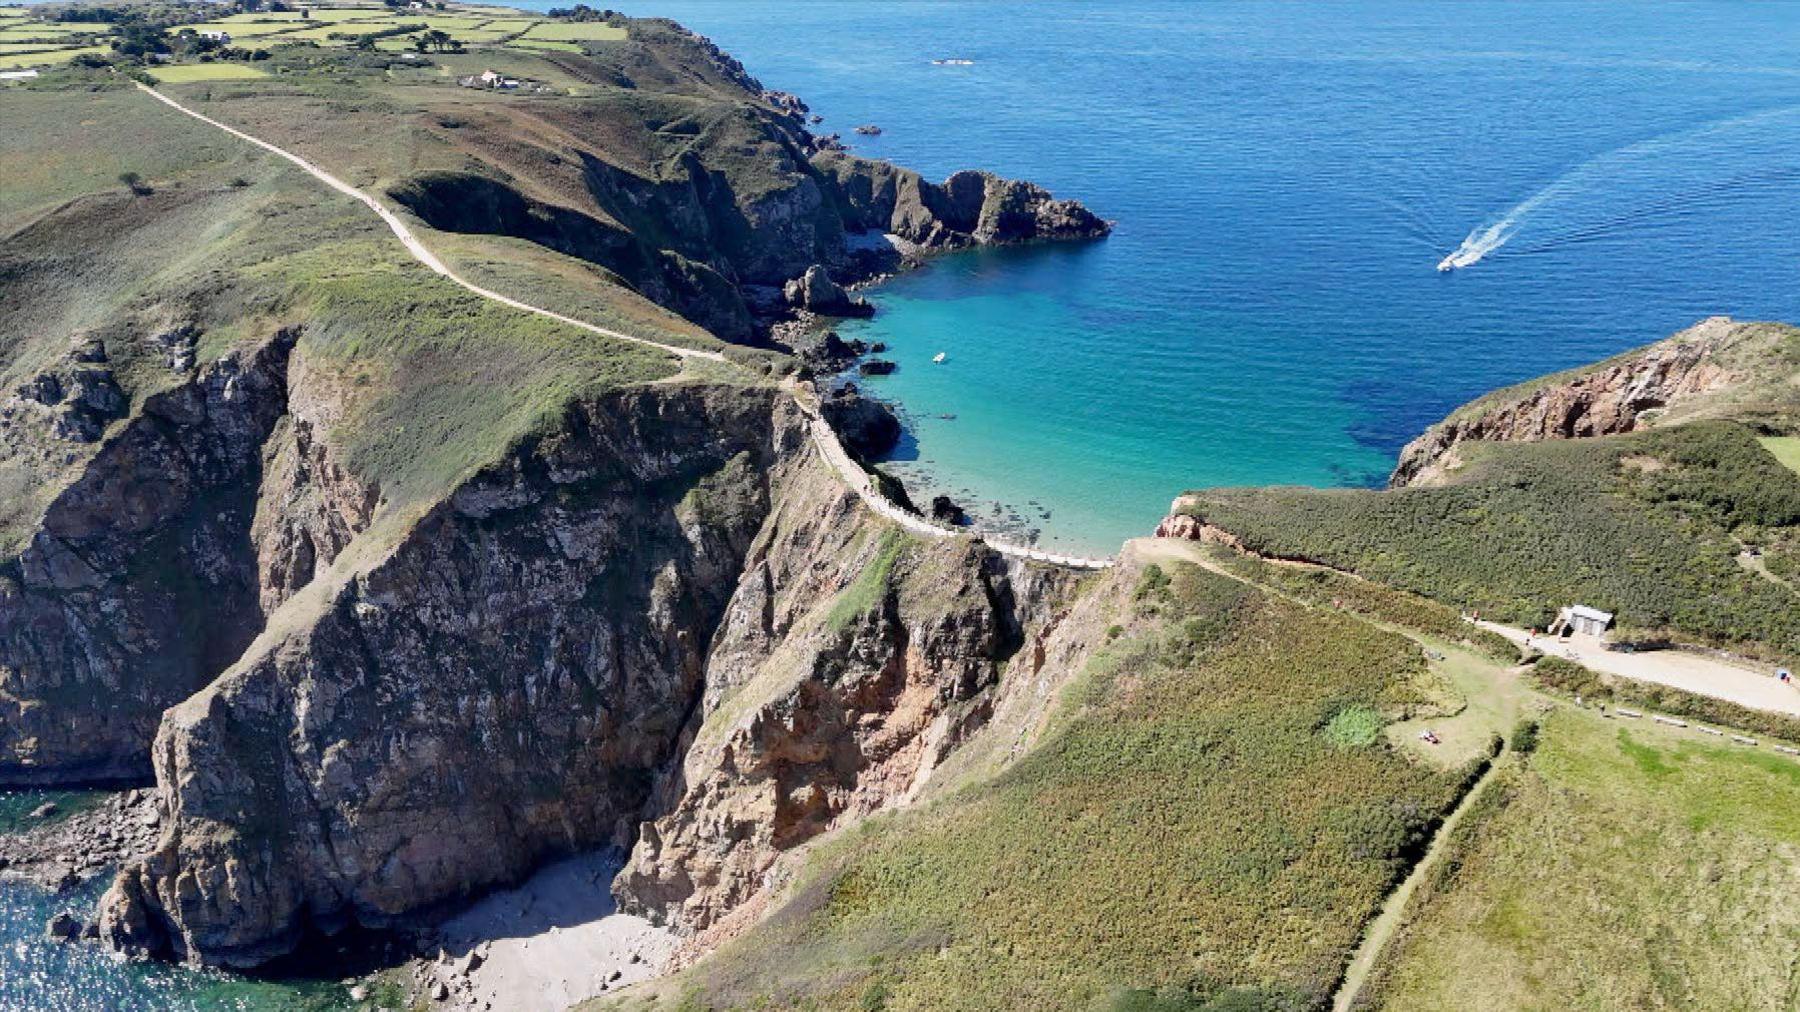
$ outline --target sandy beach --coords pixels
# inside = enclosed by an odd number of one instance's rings
[[[618,913],[608,887],[622,860],[616,852],[603,852],[571,858],[546,867],[517,888],[495,892],[441,926],[442,956],[421,968],[426,992],[450,1008],[525,1012],[559,1012],[580,1001],[656,976],[676,946],[675,936],[641,918]]]

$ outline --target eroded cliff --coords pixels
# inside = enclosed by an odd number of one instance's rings
[[[1780,389],[1785,371],[1773,360],[1800,360],[1800,343],[1793,328],[1769,323],[1740,323],[1716,316],[1656,343],[1592,366],[1553,375],[1491,394],[1460,409],[1413,440],[1401,452],[1389,483],[1392,487],[1436,483],[1459,464],[1457,445],[1466,441],[1527,442],[1609,435],[1631,431],[1658,422],[1722,416],[1781,426],[1794,424],[1794,393]]]
[[[355,560],[275,612],[269,632],[223,677],[168,713],[153,751],[168,830],[154,855],[124,871],[103,904],[102,931],[116,947],[217,964],[252,965],[290,950],[309,932],[355,923],[374,927],[519,877],[551,854],[627,842],[699,696],[708,644],[768,503],[768,466],[801,437],[774,389],[675,385],[636,389],[570,409],[558,433],[525,445],[427,511],[376,558]]]
[[[1022,679],[1041,660],[1031,649],[1055,622],[1076,578],[1067,572],[1028,567],[967,539],[919,540],[869,514],[835,475],[813,463],[792,475],[755,545],[711,651],[698,727],[663,815],[647,823],[615,888],[623,907],[692,934],[718,926],[760,895],[781,855],[848,821],[915,799],[952,751],[993,714],[1002,669]],[[741,916],[712,936],[743,927]]]
[[[265,443],[286,411],[288,360],[297,335],[285,330],[193,371],[186,381],[150,396],[109,435],[66,488],[49,503],[27,546],[0,573],[0,784],[144,779],[149,770],[146,748],[162,711],[204,684],[238,655],[262,625],[253,525]],[[72,394],[45,371],[26,388],[44,398],[31,403],[62,423],[89,413],[65,410]],[[104,346],[94,341],[80,350],[85,389],[113,389],[119,417],[127,414],[123,396],[111,385]],[[102,429],[77,427],[63,436],[100,441]]]

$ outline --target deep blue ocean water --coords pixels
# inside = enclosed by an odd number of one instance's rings
[[[1456,405],[1495,387],[1648,343],[1708,315],[1800,319],[1800,6],[1589,2],[1108,3],[1061,0],[878,3],[625,0],[629,14],[666,14],[715,39],[769,86],[797,92],[857,149],[939,177],[968,166],[1031,179],[1118,222],[1106,242],[955,255],[874,291],[879,316],[841,331],[892,345],[899,372],[864,385],[905,409],[914,436],[893,466],[915,490],[1016,507],[1051,543],[1099,552],[1148,531],[1183,488],[1231,484],[1367,485],[1383,481],[1401,444]],[[1484,232],[1491,251],[1467,268],[1441,275],[1438,262]],[[883,127],[877,139],[852,134],[862,122]],[[932,66],[937,58],[972,59],[971,66]]]

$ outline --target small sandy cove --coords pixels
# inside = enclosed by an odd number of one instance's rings
[[[440,926],[441,952],[437,959],[417,969],[425,993],[448,1008],[521,1012],[559,1012],[578,1002],[658,975],[676,946],[675,936],[641,918],[616,912],[609,886],[623,859],[614,851],[577,856],[546,867],[518,887],[493,893]]]

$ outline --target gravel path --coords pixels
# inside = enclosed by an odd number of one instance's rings
[[[1596,637],[1577,635],[1564,642],[1545,636],[1534,637],[1531,645],[1549,655],[1568,658],[1594,670],[1620,677],[1665,685],[1763,710],[1800,715],[1800,689],[1780,683],[1774,676],[1773,666],[1758,670],[1699,653],[1676,649],[1631,653],[1608,651]],[[1523,645],[1527,637],[1526,630],[1481,620],[1479,625]]]

